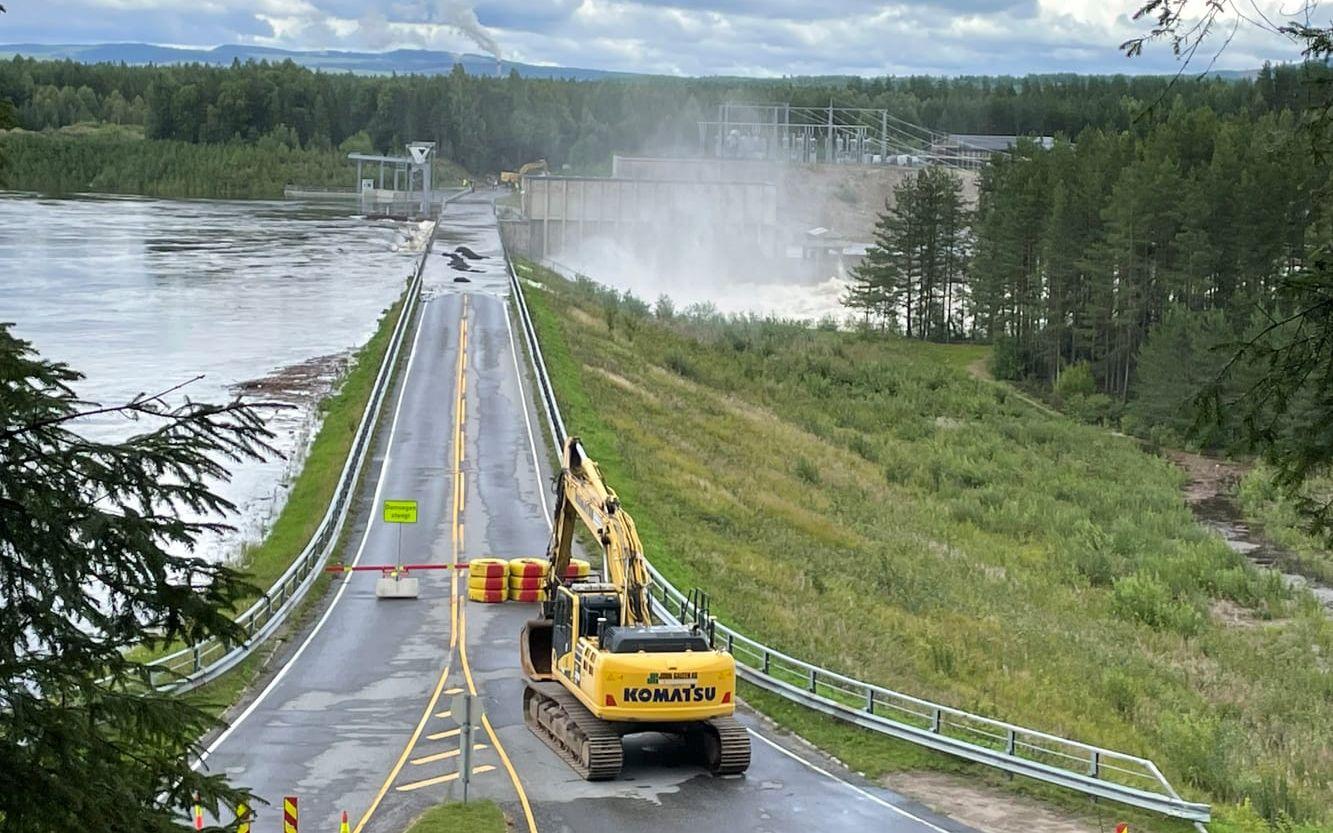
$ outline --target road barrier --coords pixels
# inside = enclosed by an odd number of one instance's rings
[[[298,798],[295,796],[284,796],[283,801],[283,833],[299,833],[299,811]]]
[[[311,539],[288,568],[261,597],[234,619],[247,635],[238,644],[210,638],[180,649],[148,665],[148,685],[159,691],[183,692],[191,690],[219,676],[234,667],[283,624],[311,587],[338,543],[365,461],[369,454],[378,415],[388,392],[420,299],[422,276],[439,224],[438,219],[419,259],[405,294],[403,304],[348,456],[341,473],[330,505]]]
[[[1210,805],[1184,800],[1151,760],[1033,730],[904,694],[799,660],[750,638],[714,619],[711,630],[715,645],[733,654],[740,678],[784,698],[855,725],[963,759],[1105,799],[1193,822],[1198,829],[1210,819]],[[510,261],[508,266],[515,303],[545,412],[548,429],[556,447],[563,447],[567,433],[526,303],[522,282]],[[664,622],[695,621],[695,604],[649,564],[653,610]]]

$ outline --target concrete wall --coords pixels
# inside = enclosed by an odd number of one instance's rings
[[[584,241],[605,238],[629,247],[720,246],[752,249],[761,256],[774,257],[778,251],[776,186],[765,182],[668,181],[655,179],[528,176],[522,182],[522,210],[529,223],[529,253],[535,256],[555,258],[578,249]]]
[[[779,236],[787,245],[799,242],[806,230],[816,227],[827,227],[835,237],[864,242],[872,241],[875,221],[887,204],[894,204],[894,188],[920,172],[920,167],[885,165],[838,165],[704,158],[665,158],[614,156],[613,172],[616,177],[667,180],[761,182],[775,185]],[[974,207],[977,195],[977,175],[975,171],[954,171],[962,182],[964,202]]]

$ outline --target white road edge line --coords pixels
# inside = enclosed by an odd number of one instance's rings
[[[921,824],[938,833],[953,833],[930,822],[854,784],[819,766],[766,737],[754,729],[746,727],[750,734],[784,755],[817,773],[843,785],[860,796]]]
[[[509,306],[507,302],[504,306],[504,318],[509,338],[521,403],[533,461],[537,478],[539,495],[543,509],[543,515],[548,527],[552,528],[553,520],[545,496],[545,490],[542,486],[542,473],[537,452],[525,390],[525,381],[520,369],[512,326],[510,321]]]
[[[953,833],[913,814],[847,781],[794,753],[752,728],[747,728],[750,734],[778,751],[817,773],[844,786],[863,797],[905,817],[913,820],[938,833]],[[519,384],[520,395],[535,470],[540,483],[542,474],[536,449],[524,387],[524,380],[519,367],[512,328],[510,324],[508,304],[505,304],[505,320],[509,335],[516,374]],[[549,528],[553,523],[546,501],[544,491],[540,491],[544,513]]]
[[[349,585],[345,578],[338,588],[334,597],[314,627],[290,658],[259,694],[225,730],[202,752],[191,768],[198,770],[206,761],[257,708],[283,679],[315,638],[332,614]],[[417,329],[412,341],[406,367],[401,381],[388,436],[385,458],[380,468],[371,505],[378,507],[386,475],[392,458],[393,442],[410,375],[423,325],[425,300],[423,298],[417,323]],[[375,513],[371,512],[351,565],[356,567],[361,558],[371,530],[374,526]]]

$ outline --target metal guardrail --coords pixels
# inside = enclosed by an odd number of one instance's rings
[[[281,626],[312,585],[338,541],[373,439],[374,427],[384,399],[387,395],[400,354],[420,297],[423,272],[434,242],[438,219],[423,250],[404,296],[404,301],[350,451],[343,467],[330,505],[311,539],[287,569],[261,597],[234,619],[246,632],[245,641],[230,644],[214,637],[183,648],[149,664],[148,685],[159,691],[186,692],[220,676],[246,658],[256,647]]]
[[[859,680],[789,656],[714,620],[713,643],[732,654],[742,679],[775,694],[825,714],[877,732],[971,761],[1101,798],[1193,822],[1201,831],[1210,818],[1210,805],[1183,800],[1151,760],[1037,731],[939,704]],[[523,293],[522,282],[509,262],[511,284],[552,437],[562,445],[567,433]],[[695,612],[689,599],[650,564],[650,593],[655,613],[666,622],[693,621]]]

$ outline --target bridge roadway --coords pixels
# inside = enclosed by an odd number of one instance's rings
[[[843,832],[964,833],[967,829],[864,781],[741,714],[753,733],[753,765],[745,776],[716,779],[688,763],[672,740],[654,735],[631,738],[621,781],[584,783],[527,730],[522,721],[517,633],[535,607],[515,604],[487,605],[465,602],[465,577],[442,570],[422,573],[419,600],[376,600],[374,573],[356,573],[339,581],[319,619],[280,651],[274,667],[223,733],[209,745],[204,766],[256,791],[269,805],[258,808],[255,830],[278,830],[283,795],[298,796],[302,831],[334,831],[345,809],[355,833],[395,833],[436,802],[459,798],[457,726],[447,714],[454,692],[471,689],[483,697],[488,724],[477,733],[471,796],[495,798],[515,821],[517,831],[692,831],[725,829],[734,833]],[[541,554],[549,536],[551,462],[534,403],[532,378],[510,312],[504,262],[487,194],[449,205],[424,276],[423,298],[409,357],[390,401],[364,488],[363,510],[349,538],[349,555],[362,565],[393,563],[399,530],[380,522],[379,504],[383,499],[417,499],[420,521],[401,530],[404,561],[444,564],[487,555]],[[449,255],[460,245],[482,256],[461,273]]]

